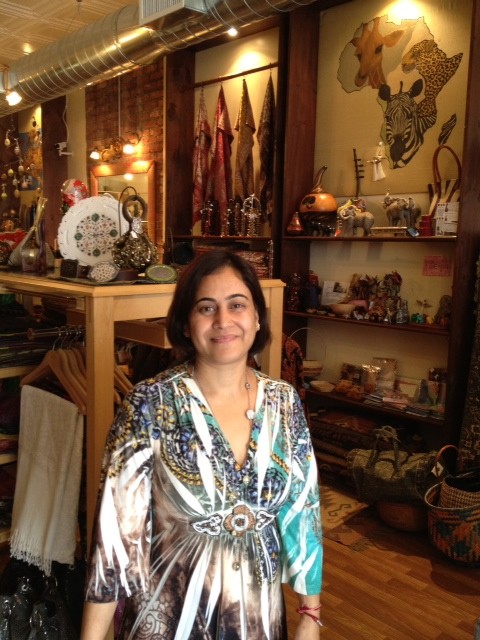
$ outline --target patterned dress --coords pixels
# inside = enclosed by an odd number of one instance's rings
[[[287,637],[281,583],[288,582],[298,593],[313,594],[321,592],[322,548],[317,470],[307,425],[296,390],[286,382],[275,381],[256,370],[258,389],[255,412],[246,460],[242,466],[236,464],[230,447],[185,364],[136,385],[119,410],[108,439],[102,475],[102,495],[87,584],[86,600],[100,603],[126,599],[124,620],[120,637],[138,640],[280,640]]]

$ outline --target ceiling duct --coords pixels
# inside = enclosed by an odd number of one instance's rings
[[[139,0],[139,25],[148,26],[156,30],[168,28],[168,25],[174,21],[178,22],[181,18],[185,20],[195,15],[195,13],[206,13],[206,8],[205,3],[201,0]]]
[[[5,101],[0,100],[0,116],[52,99],[92,83],[105,80],[143,65],[149,64],[162,55],[210,39],[232,27],[241,28],[277,14],[310,4],[315,0],[176,0],[184,3],[179,10],[176,5],[171,7],[168,27],[157,29],[141,25],[139,21],[139,5],[127,5],[116,12],[22,58],[11,65],[8,73],[9,87],[18,91],[24,99],[19,106],[11,108]],[[163,9],[159,8],[155,0],[149,0],[152,4],[150,16],[163,10],[165,15],[153,18],[153,22],[165,20],[168,0],[163,0]],[[5,90],[0,80],[0,92]]]

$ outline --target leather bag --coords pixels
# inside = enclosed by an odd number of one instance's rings
[[[434,473],[434,468],[436,460],[436,452],[432,451],[425,453],[409,453],[400,449],[400,442],[396,430],[388,425],[376,430],[373,449],[352,449],[347,455],[347,466],[354,480],[356,491],[360,500],[369,503],[380,501],[387,501],[411,504],[423,504],[424,497],[426,490],[438,480]],[[383,450],[382,443],[390,444],[391,448]]]

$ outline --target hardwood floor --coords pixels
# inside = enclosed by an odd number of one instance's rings
[[[476,619],[480,617],[480,568],[458,566],[438,552],[429,542],[427,533],[406,533],[391,528],[391,536],[377,544],[359,552],[324,537],[324,569],[322,599],[322,620],[326,626],[321,635],[322,640],[473,640]],[[289,588],[285,587],[289,628],[289,640],[293,640],[297,618],[297,597]]]

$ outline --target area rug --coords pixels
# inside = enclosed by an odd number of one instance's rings
[[[383,537],[388,535],[388,528],[378,518],[375,507],[359,501],[355,496],[347,491],[329,486],[321,485],[320,490],[323,533],[324,537],[347,546],[352,550],[360,551],[373,546]]]

